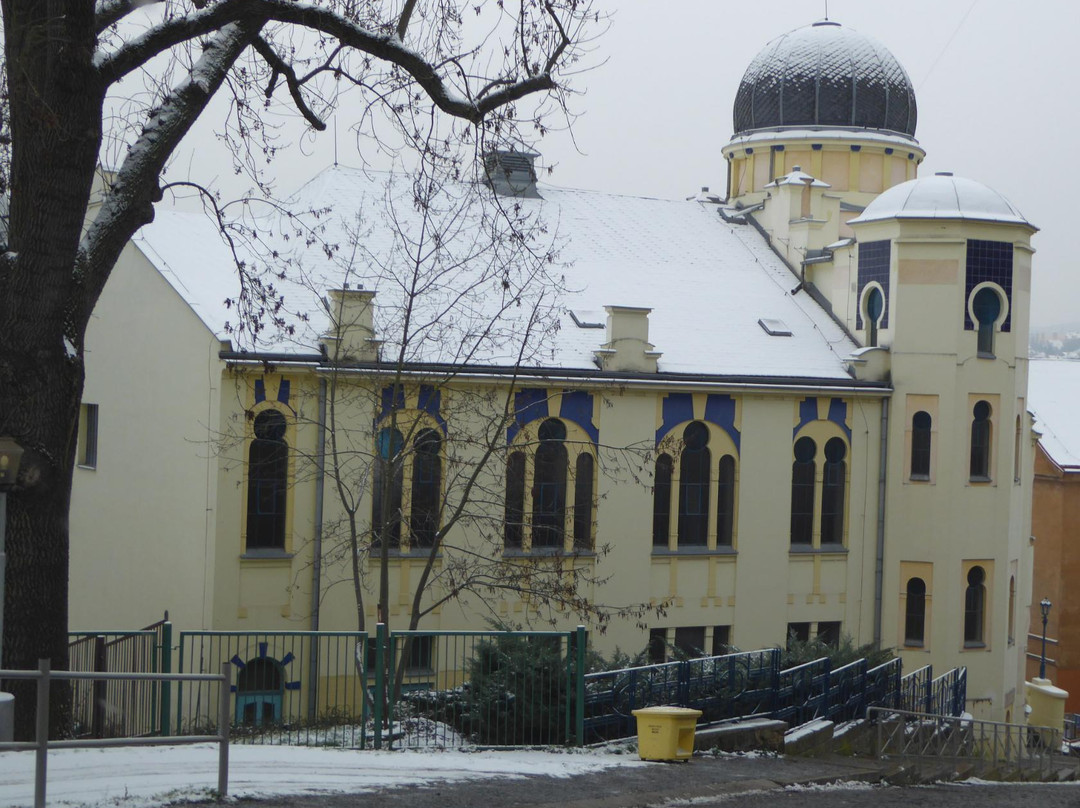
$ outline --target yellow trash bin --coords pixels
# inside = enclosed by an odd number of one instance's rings
[[[679,707],[661,706],[638,709],[632,712],[637,720],[639,755],[642,760],[668,761],[677,760],[689,760],[693,755],[696,720],[703,714],[700,710]]]

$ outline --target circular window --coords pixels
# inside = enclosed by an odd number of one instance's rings
[[[253,429],[255,437],[260,440],[281,441],[284,437],[286,429],[286,421],[284,416],[275,410],[265,410],[255,417]]]
[[[974,566],[969,571],[967,578],[968,584],[971,586],[980,586],[983,582],[985,578],[984,570],[979,566]]]
[[[794,453],[796,461],[801,463],[805,463],[813,461],[816,451],[816,446],[813,440],[808,437],[804,437],[795,442],[794,449]]]
[[[702,422],[692,422],[685,428],[683,438],[685,446],[688,450],[695,451],[703,449],[707,445],[709,438],[708,428]]]
[[[846,446],[843,440],[839,438],[832,438],[826,443],[824,451],[826,460],[833,463],[843,461],[846,455]]]
[[[976,420],[982,421],[988,419],[990,415],[990,405],[985,401],[978,401],[973,408],[973,413]]]
[[[556,419],[548,419],[541,424],[538,431],[539,441],[560,441],[565,440],[567,434],[565,425],[560,421]]]

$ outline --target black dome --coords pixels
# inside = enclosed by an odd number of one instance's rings
[[[734,130],[737,135],[752,130],[782,127],[852,127],[888,130],[914,137],[917,115],[915,94],[904,68],[884,46],[872,39],[832,21],[821,21],[785,34],[770,42],[753,60],[743,76],[734,104]]]

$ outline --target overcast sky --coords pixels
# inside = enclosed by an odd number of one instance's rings
[[[829,18],[880,40],[895,54],[913,81],[918,103],[917,139],[928,153],[919,176],[945,170],[983,182],[1007,196],[1037,227],[1031,315],[1034,326],[1080,322],[1080,287],[1072,245],[1080,178],[1077,168],[1078,105],[1080,2],[1073,0],[911,0],[892,4],[873,0],[829,0]],[[824,17],[825,0],[671,0],[663,4],[641,0],[606,0],[614,18],[610,31],[597,42],[596,58],[605,64],[577,78],[575,86],[586,93],[573,102],[581,113],[572,135],[554,131],[536,145],[546,163],[556,170],[544,180],[561,186],[667,198],[685,198],[704,186],[723,192],[727,170],[720,150],[732,134],[732,106],[740,78],[753,56],[775,37]],[[284,189],[293,187],[333,161],[333,127],[278,163]],[[339,160],[355,166],[355,142],[339,130]]]

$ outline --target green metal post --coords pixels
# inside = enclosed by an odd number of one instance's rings
[[[172,657],[172,622],[166,622],[162,625],[161,634],[161,640],[162,644],[161,653],[159,658],[161,663],[160,672],[167,673],[172,673],[171,661]],[[162,681],[160,691],[161,705],[160,709],[161,721],[161,736],[169,736],[171,728],[170,722],[171,690],[171,681]]]
[[[378,623],[376,629],[376,661],[374,707],[374,746],[376,750],[382,749],[382,728],[386,689],[385,663],[386,627],[384,623]]]
[[[575,711],[575,735],[578,746],[584,746],[585,680],[587,634],[585,626],[579,625],[576,632],[576,663],[575,680],[576,688]]]

